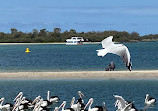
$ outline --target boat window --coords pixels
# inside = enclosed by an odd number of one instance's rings
[[[67,41],[67,43],[73,43],[73,41]]]

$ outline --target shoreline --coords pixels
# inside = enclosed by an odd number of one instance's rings
[[[94,79],[117,80],[125,79],[129,80],[158,80],[158,70],[138,70],[140,71],[135,70],[135,71],[102,71],[78,71],[60,72],[0,72],[0,79]]]
[[[64,43],[0,43],[0,45],[30,45],[43,44],[65,44],[66,46],[66,43],[62,42]],[[100,42],[85,42],[82,44],[100,44]]]

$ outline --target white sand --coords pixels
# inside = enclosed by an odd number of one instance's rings
[[[0,72],[0,79],[149,79],[150,80],[154,79],[158,79],[158,70],[143,70],[141,71],[109,71],[81,71],[63,72]]]

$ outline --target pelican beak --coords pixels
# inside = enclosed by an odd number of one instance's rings
[[[20,98],[17,98],[17,99],[13,107],[12,111],[13,111],[18,107],[19,107],[20,102]]]
[[[80,97],[80,98],[84,97],[84,94],[80,91],[78,91],[78,93]]]
[[[87,106],[91,103],[91,99],[89,99],[88,103],[85,105],[84,110],[85,110]]]
[[[21,92],[20,92],[13,101],[14,101],[18,100],[16,99],[22,97],[23,93]]]
[[[36,108],[37,110],[40,106],[40,104],[36,104],[33,110],[34,111],[36,111]]]
[[[33,104],[35,104],[41,97],[42,96],[37,96],[39,97],[36,97],[32,103]]]
[[[0,101],[1,102],[5,100],[5,98],[1,98]]]
[[[84,95],[85,94],[81,93],[81,96],[84,97]]]
[[[16,106],[15,104],[12,110],[13,111],[17,108],[17,104]]]
[[[62,101],[64,102],[59,106],[58,110],[59,109],[65,105],[66,103],[66,101]]]
[[[71,102],[70,105],[70,106],[74,104],[75,100],[75,97],[73,97]]]
[[[55,107],[54,111],[58,111],[59,109],[59,107]]]

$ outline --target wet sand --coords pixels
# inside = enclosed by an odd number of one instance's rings
[[[137,71],[105,71],[80,71],[62,72],[0,72],[0,79],[117,79],[135,79],[133,80],[140,79],[150,80],[154,79],[158,80],[158,70],[141,70]]]

